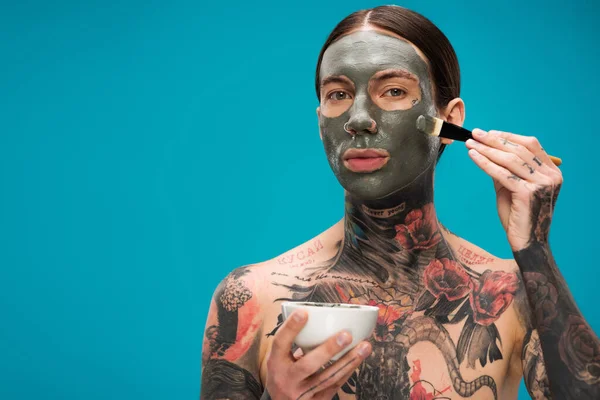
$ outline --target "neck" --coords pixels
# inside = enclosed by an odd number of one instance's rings
[[[393,271],[414,269],[434,258],[451,257],[451,252],[442,234],[433,203],[433,168],[424,173],[409,185],[381,200],[367,201],[359,199],[346,192],[346,208],[344,222],[344,243],[340,251],[338,263],[360,265],[382,280],[386,280]]]

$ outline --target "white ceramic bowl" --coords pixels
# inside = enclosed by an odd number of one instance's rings
[[[345,330],[350,332],[353,339],[352,343],[331,359],[336,361],[363,340],[369,338],[375,327],[379,309],[373,306],[338,303],[289,302],[284,302],[281,307],[284,320],[296,309],[304,309],[308,315],[307,323],[295,339],[295,343],[305,354],[315,348],[340,331]]]

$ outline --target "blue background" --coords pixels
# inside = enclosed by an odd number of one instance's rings
[[[107,0],[79,2],[3,1],[0,16],[0,399],[189,399],[198,397],[201,346],[206,313],[214,287],[233,268],[273,257],[313,237],[337,221],[343,213],[343,193],[327,165],[318,135],[312,79],[319,48],[334,25],[349,12],[381,4],[371,1],[273,3],[259,2],[137,1],[121,2]],[[457,50],[463,73],[462,95],[467,105],[466,127],[505,130],[538,136],[548,151],[563,158],[565,182],[551,232],[555,255],[583,313],[596,331],[600,331],[600,311],[597,306],[598,264],[594,251],[598,224],[598,114],[599,6],[593,2],[564,1],[447,2],[405,1],[401,4],[427,15],[446,33]],[[440,218],[450,229],[501,257],[511,254],[496,214],[492,183],[468,158],[463,144],[452,144],[440,163],[436,180],[436,200]]]

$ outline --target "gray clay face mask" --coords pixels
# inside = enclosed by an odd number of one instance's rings
[[[404,188],[435,163],[440,143],[438,138],[428,136],[416,130],[416,120],[420,114],[436,115],[427,65],[408,42],[374,31],[358,31],[342,38],[331,45],[324,54],[320,70],[321,90],[321,112],[319,123],[329,164],[343,187],[355,197],[365,200],[382,199]],[[371,172],[357,172],[350,169],[344,161],[346,150],[353,149],[380,149],[389,153],[389,159],[383,167]],[[388,79],[386,83],[378,84],[376,78],[390,71],[399,71],[396,76],[408,72],[411,79]],[[397,101],[392,96],[403,93],[396,88],[411,87],[404,100]],[[372,120],[376,122],[376,129],[374,133],[368,130]],[[345,124],[351,130],[352,134],[343,129]],[[344,80],[344,83],[322,84]],[[327,101],[331,101],[333,107],[327,107]],[[340,91],[342,86],[347,93]]]

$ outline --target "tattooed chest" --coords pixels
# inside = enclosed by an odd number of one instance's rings
[[[406,399],[419,393],[429,393],[439,397],[443,391],[452,392],[462,397],[469,397],[486,390],[485,395],[497,397],[496,381],[490,376],[484,374],[473,380],[464,380],[460,370],[461,363],[474,370],[503,359],[501,338],[495,322],[509,305],[517,289],[516,275],[497,271],[487,271],[482,274],[468,273],[460,264],[446,260],[436,260],[423,269],[422,278],[412,285],[396,284],[382,285],[363,277],[325,274],[304,280],[302,284],[287,285],[291,295],[288,300],[349,303],[375,306],[379,308],[376,326],[370,339],[373,345],[373,353],[344,387],[344,394],[360,398],[387,399]],[[418,343],[426,343],[429,350],[437,354],[437,358],[445,364],[442,387],[420,380],[420,367],[414,366],[414,360],[409,361],[409,353]],[[455,332],[455,340],[451,337],[449,330]]]

